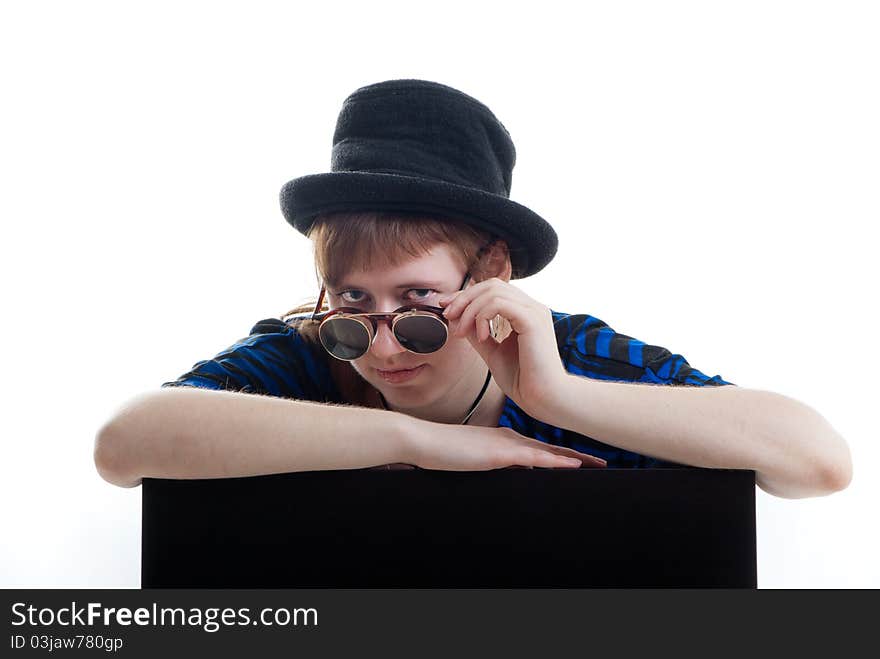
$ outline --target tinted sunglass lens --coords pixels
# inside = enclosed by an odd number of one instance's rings
[[[341,318],[333,318],[326,321],[320,328],[319,337],[323,345],[333,356],[344,360],[357,359],[366,353],[369,347],[370,336],[365,326],[359,322],[351,319]]]
[[[395,335],[400,344],[405,348],[417,353],[430,353],[439,350],[445,343],[447,336],[447,329],[443,322],[437,318],[425,315],[414,315],[400,318],[395,325]]]

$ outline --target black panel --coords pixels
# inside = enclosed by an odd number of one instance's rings
[[[482,472],[447,472],[424,470],[350,470],[296,473],[233,479],[189,480],[143,479],[142,587],[288,588],[329,587],[756,587],[755,476],[751,470],[676,469],[510,469]]]

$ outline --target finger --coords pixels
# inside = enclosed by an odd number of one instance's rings
[[[489,324],[492,320],[499,319],[499,325],[495,327],[499,334],[499,338],[505,338],[512,332],[519,334],[536,333],[545,319],[543,310],[522,302],[521,300],[500,296],[496,296],[487,300],[485,304],[476,307],[475,322],[478,327]],[[552,321],[548,316],[548,325],[552,326]]]
[[[460,292],[455,292],[453,293],[447,294],[437,299],[437,306],[444,307],[444,308],[452,304],[456,297]]]
[[[492,332],[492,322],[493,321],[489,320],[484,322],[478,322],[477,327],[477,337],[480,342],[482,342],[489,338]]]
[[[587,467],[591,466],[602,467],[607,467],[607,460],[598,457],[586,454],[580,454],[583,456],[582,461],[582,466]]]
[[[507,318],[513,327],[522,327],[528,315],[528,308],[523,305],[522,301],[511,298],[492,290],[485,293],[473,299],[461,312],[454,333],[459,336],[467,335],[474,330],[476,323],[477,335],[479,337],[479,326],[477,319],[487,322],[499,314]]]
[[[535,467],[552,468],[577,468],[581,466],[581,461],[575,458],[558,455],[549,451],[534,449],[528,449],[522,457],[522,461],[518,461],[517,464],[531,465]]]
[[[577,451],[573,449],[566,449],[561,450],[560,453],[568,457],[572,457],[576,458],[582,462],[584,466],[607,466],[607,461],[601,458]]]
[[[540,463],[538,463],[534,466],[549,468],[564,468],[575,469],[581,467],[582,461],[576,458],[545,452],[545,455],[540,458]]]
[[[531,437],[524,436],[509,428],[499,428],[505,437],[514,442],[520,447],[525,450],[518,454],[522,456],[535,455],[539,453],[549,453],[561,457],[574,458],[581,461],[583,467],[606,466],[608,462],[603,459],[568,447],[553,445]]]
[[[450,294],[455,298],[449,298],[449,296],[444,296],[450,301],[439,303],[438,306],[445,306],[444,315],[448,318],[453,318],[459,313],[478,296],[490,290],[499,291],[517,291],[518,289],[508,282],[505,282],[496,278],[493,278],[477,283],[463,290]]]
[[[601,458],[566,447],[550,445],[533,438],[521,437],[522,443],[536,450],[545,451],[550,451],[558,455],[565,457],[572,457],[581,461],[584,467],[595,466],[607,466],[607,461]]]
[[[466,305],[473,295],[473,291],[476,287],[481,286],[482,282],[461,291],[457,291],[446,296],[438,302],[438,306],[444,307],[444,315],[448,318],[454,318],[457,313]],[[477,289],[477,294],[481,291]]]

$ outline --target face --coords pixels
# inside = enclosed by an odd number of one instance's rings
[[[408,351],[400,345],[386,323],[378,323],[378,330],[370,350],[362,357],[351,362],[356,371],[368,382],[380,391],[388,402],[397,408],[417,409],[431,406],[435,401],[448,399],[457,386],[478,364],[480,359],[466,338],[449,337],[443,348],[431,354],[417,354]],[[458,291],[466,273],[447,245],[438,244],[426,255],[413,259],[393,268],[351,273],[338,286],[328,290],[330,308],[351,307],[367,312],[390,312],[409,302],[437,306],[438,296]],[[383,375],[384,370],[419,369],[413,374]]]

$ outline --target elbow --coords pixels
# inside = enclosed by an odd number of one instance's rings
[[[104,425],[98,432],[95,439],[93,457],[98,474],[107,482],[120,487],[129,488],[135,487],[141,483],[141,478],[133,472],[130,456],[130,450],[123,431],[111,421]]]
[[[831,457],[825,459],[817,472],[816,480],[824,490],[825,495],[846,489],[851,484],[853,470],[851,454],[846,441],[835,433],[835,439],[833,443],[835,449]]]
[[[133,398],[120,407],[98,431],[95,438],[93,456],[94,462],[99,475],[108,482],[119,487],[131,488],[141,484],[146,458],[143,441],[145,420],[157,415],[152,406],[154,392],[147,392]]]
[[[798,422],[796,427],[792,429],[792,436],[808,437],[809,441],[792,442],[788,444],[786,453],[777,463],[778,469],[788,472],[787,476],[779,474],[775,485],[778,491],[770,493],[789,498],[817,497],[826,496],[846,489],[852,481],[853,466],[849,446],[846,441],[823,416],[813,409],[798,403],[799,409],[807,411],[801,415],[792,414],[791,418]],[[779,485],[787,481],[788,485]]]
[[[820,455],[802,461],[800,468],[794,468],[792,463],[785,464],[785,469],[771,475],[766,472],[758,474],[758,485],[768,493],[777,496],[790,499],[826,496],[846,489],[851,483],[853,470],[850,452],[846,442],[834,432],[832,440],[820,442],[824,449]]]
[[[815,442],[813,480],[817,489],[821,490],[820,496],[844,490],[851,484],[853,468],[850,449],[846,441],[823,416],[819,415],[818,438]]]

